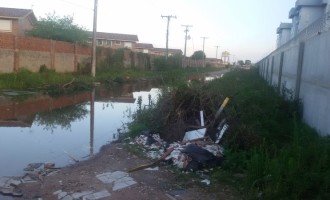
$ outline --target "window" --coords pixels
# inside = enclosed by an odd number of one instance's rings
[[[7,32],[11,32],[12,30],[12,21],[10,20],[4,20],[0,19],[0,31]]]
[[[107,40],[106,43],[106,45],[111,46],[112,42],[111,44],[111,40]]]
[[[122,43],[119,41],[115,41],[116,46],[117,45],[120,45]]]
[[[103,44],[103,40],[101,39],[97,39],[97,45],[101,46]]]

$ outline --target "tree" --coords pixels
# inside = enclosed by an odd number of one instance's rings
[[[204,52],[200,50],[199,51],[195,51],[191,57],[192,59],[197,60],[202,60],[206,58],[206,56]]]
[[[245,60],[245,65],[251,65],[251,60]]]
[[[243,66],[244,65],[244,61],[242,60],[238,60],[238,65]]]
[[[36,24],[33,29],[26,32],[26,35],[36,37],[40,37],[40,38],[71,42],[86,43],[88,38],[87,30],[85,28],[81,27],[78,25],[73,23],[73,16],[65,16],[61,17],[57,16],[54,11],[54,13],[48,13],[45,18],[40,18]]]

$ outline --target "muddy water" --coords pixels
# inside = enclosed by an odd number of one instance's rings
[[[50,162],[55,163],[59,167],[74,163],[74,160],[82,160],[87,159],[97,153],[101,146],[117,139],[118,133],[125,131],[123,125],[131,120],[131,116],[138,107],[138,98],[142,97],[142,105],[148,105],[150,100],[155,101],[159,90],[146,83],[142,82],[141,83],[132,85],[123,85],[113,86],[109,88],[99,87],[92,91],[71,95],[52,97],[47,95],[33,94],[23,94],[15,92],[0,92],[0,177],[5,176],[19,176],[24,174],[23,169],[30,163],[41,163]]]

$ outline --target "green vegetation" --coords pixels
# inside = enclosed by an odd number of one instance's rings
[[[32,30],[26,32],[26,35],[40,38],[56,40],[70,42],[77,42],[81,44],[83,44],[87,42],[88,36],[85,28],[81,27],[78,25],[73,23],[73,17],[71,16],[65,16],[61,17],[56,15],[55,12],[53,13],[48,13],[45,18],[40,18]]]
[[[191,57],[192,59],[197,60],[202,60],[206,58],[206,56],[204,52],[200,50],[199,51],[195,51]]]
[[[230,126],[222,141],[225,148],[225,161],[221,167],[213,171],[211,175],[213,182],[220,182],[227,181],[237,187],[247,199],[330,199],[330,139],[319,137],[315,131],[310,128],[301,121],[300,102],[285,101],[276,93],[274,88],[267,85],[258,75],[256,70],[244,70],[242,71],[233,71],[227,74],[221,79],[212,81],[207,84],[200,84],[196,82],[189,85],[183,84],[177,84],[169,89],[164,89],[156,105],[139,111],[135,116],[134,121],[130,126],[133,135],[146,128],[159,132],[162,137],[170,141],[182,139],[184,132],[192,125],[198,125],[195,120],[199,118],[199,110],[204,110],[207,125],[211,124],[215,113],[226,96],[231,97],[229,104],[222,116],[227,118]]]

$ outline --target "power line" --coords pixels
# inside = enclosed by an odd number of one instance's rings
[[[187,39],[187,34],[189,31],[189,29],[187,28],[192,27],[192,25],[180,25],[183,26],[187,29],[184,30],[185,34],[185,41],[184,54],[185,58],[186,57],[186,53]]]
[[[166,41],[166,61],[168,58],[168,42],[169,30],[169,26],[170,20],[171,18],[175,18],[176,20],[176,16],[172,16],[172,15],[165,16],[161,15],[162,18],[167,18],[167,26]]]

